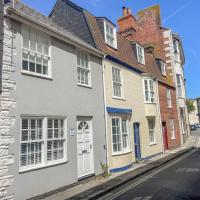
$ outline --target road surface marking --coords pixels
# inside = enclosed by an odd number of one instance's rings
[[[187,154],[188,155],[182,156],[182,157],[167,165],[155,171],[149,175],[139,180],[135,183],[132,184],[118,192],[107,198],[104,200],[111,200],[121,195],[135,187],[151,178],[159,173],[172,166],[189,156],[195,152],[193,151]]]

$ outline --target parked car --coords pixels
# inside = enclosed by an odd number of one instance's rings
[[[190,125],[191,132],[192,131],[197,130],[197,129],[196,125]]]
[[[196,128],[200,128],[200,124],[195,124]]]

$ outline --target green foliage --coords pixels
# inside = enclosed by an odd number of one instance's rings
[[[186,101],[188,112],[190,113],[195,110],[195,108],[193,104],[193,101],[192,100],[188,100]]]
[[[108,168],[108,166],[107,165],[102,163],[103,162],[100,162],[102,170],[102,175],[104,178],[109,177]]]

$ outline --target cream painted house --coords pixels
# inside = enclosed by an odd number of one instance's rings
[[[104,67],[105,90],[106,98],[106,105],[107,109],[106,120],[107,125],[108,165],[111,172],[116,172],[131,167],[134,162],[138,159],[144,159],[162,152],[162,137],[160,133],[160,125],[159,108],[157,102],[157,82],[147,75],[143,76],[132,70],[128,69],[122,65],[120,65],[109,60],[104,60]],[[145,89],[145,83],[150,81],[152,81],[155,92],[155,102],[151,102],[145,101],[144,93]],[[115,84],[114,77],[117,71],[120,76],[121,83],[119,83],[119,93],[115,95]],[[122,142],[116,142],[117,139],[115,135],[117,127],[119,127],[121,134],[119,134]],[[135,132],[139,125],[139,138],[136,139],[137,135]],[[148,120],[153,127],[151,130],[148,124]],[[121,93],[121,97],[117,95]]]

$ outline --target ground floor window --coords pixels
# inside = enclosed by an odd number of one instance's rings
[[[130,149],[130,140],[128,128],[128,120],[126,118],[118,117],[113,117],[112,120],[112,141],[113,151],[114,153],[118,153],[122,152],[127,151]]]
[[[157,143],[156,142],[155,126],[155,117],[150,118],[146,119],[148,120],[148,124],[149,136],[149,141],[150,145]]]
[[[53,161],[56,163],[63,162],[66,158],[66,140],[65,125],[64,127],[65,122],[65,118],[53,119],[45,117],[38,118],[30,117],[26,117],[21,119],[21,140],[20,163],[20,169],[23,170],[49,165]]]

